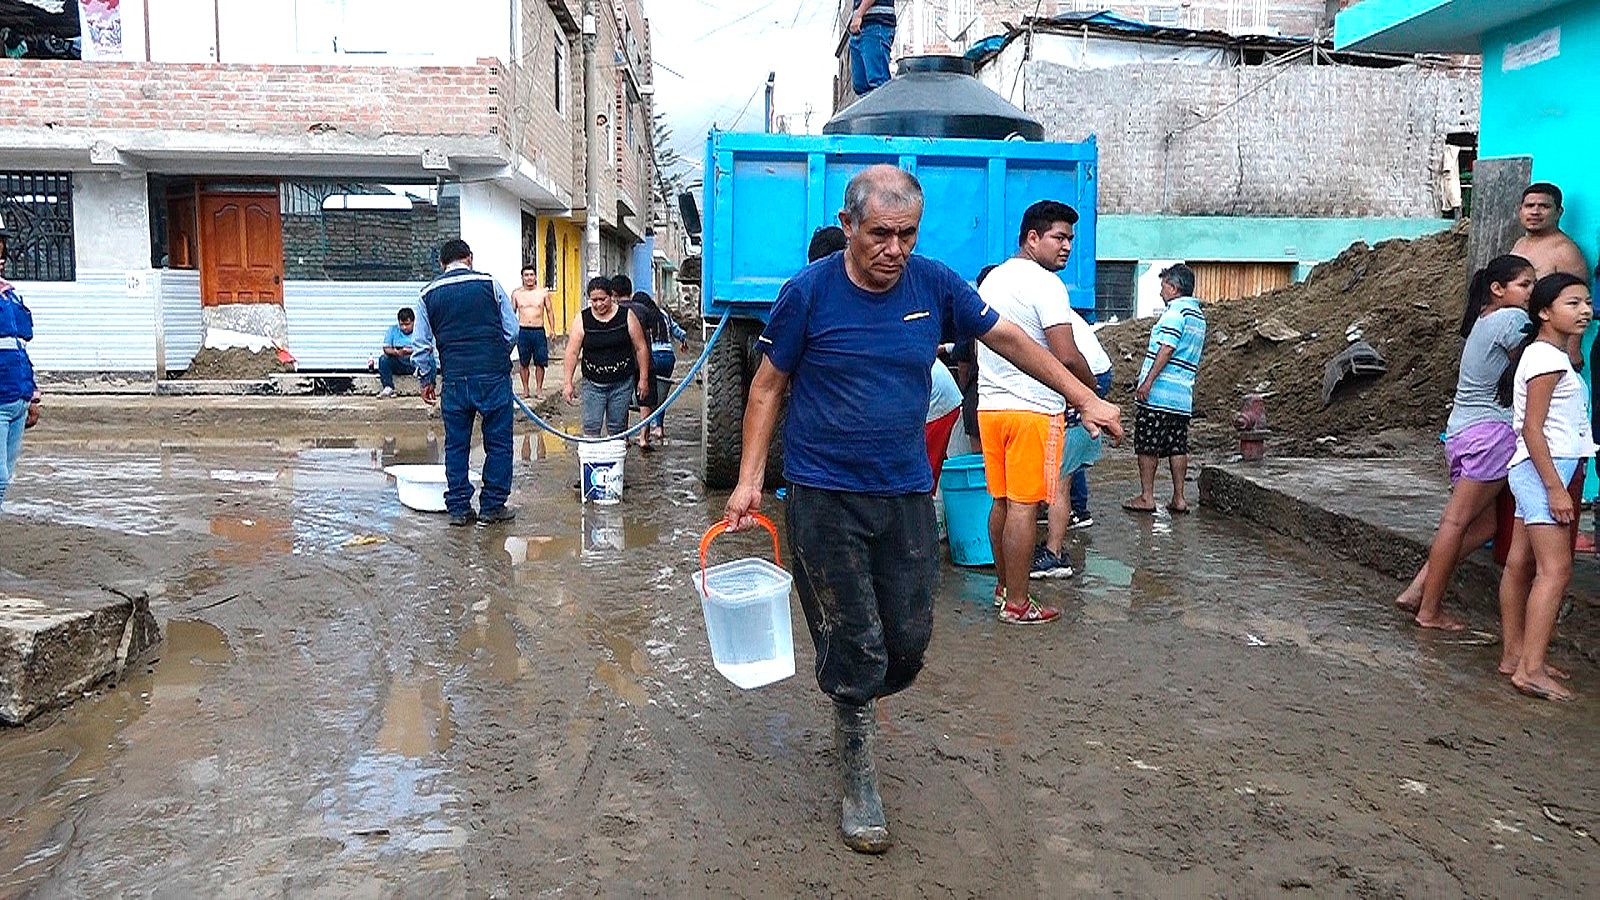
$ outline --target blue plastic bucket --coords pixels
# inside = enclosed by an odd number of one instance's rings
[[[940,478],[940,491],[943,497],[946,525],[952,562],[965,566],[984,566],[994,564],[988,529],[988,521],[993,502],[986,489],[986,479],[982,454],[968,454],[946,459]]]

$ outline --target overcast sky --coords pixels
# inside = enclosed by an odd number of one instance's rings
[[[817,132],[831,115],[832,78],[835,70],[833,29],[837,7],[835,0],[642,0],[651,25],[651,46],[654,62],[655,108],[667,116],[679,154],[695,164],[689,180],[699,178],[706,133],[713,123],[726,130],[760,130],[762,126],[763,92],[768,72],[776,72],[776,113],[792,118],[791,130]],[[804,124],[807,105],[812,108],[808,130]]]

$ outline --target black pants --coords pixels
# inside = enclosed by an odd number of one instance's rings
[[[921,669],[932,630],[932,604],[939,577],[936,525],[930,494],[875,496],[790,485],[786,510],[796,585],[816,650],[816,676],[820,689],[836,699],[857,705],[906,689]]]

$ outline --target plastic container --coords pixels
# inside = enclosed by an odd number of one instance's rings
[[[940,491],[944,499],[945,521],[952,562],[964,566],[985,566],[993,564],[993,555],[988,530],[988,521],[993,502],[986,489],[986,479],[982,454],[969,454],[946,459],[940,478]]]
[[[395,478],[399,501],[405,506],[414,510],[428,512],[442,512],[446,510],[444,495],[446,488],[445,465],[415,464],[411,465],[396,465],[385,467],[384,472]]]
[[[582,501],[600,504],[617,504],[622,497],[627,444],[625,440],[618,439],[594,443],[581,441],[577,444],[581,475]]]
[[[795,668],[789,598],[793,577],[780,567],[777,531],[769,519],[758,515],[754,517],[772,536],[774,562],[756,558],[740,559],[706,568],[706,553],[711,541],[729,527],[726,521],[717,522],[704,534],[700,546],[700,569],[692,579],[701,602],[715,669],[741,690],[755,688],[793,676]]]

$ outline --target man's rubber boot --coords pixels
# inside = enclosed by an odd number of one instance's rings
[[[873,755],[875,739],[875,703],[858,706],[836,701],[834,705],[836,728],[836,744],[843,775],[843,789],[841,832],[847,846],[860,853],[877,854],[886,852],[891,842],[877,786]]]

